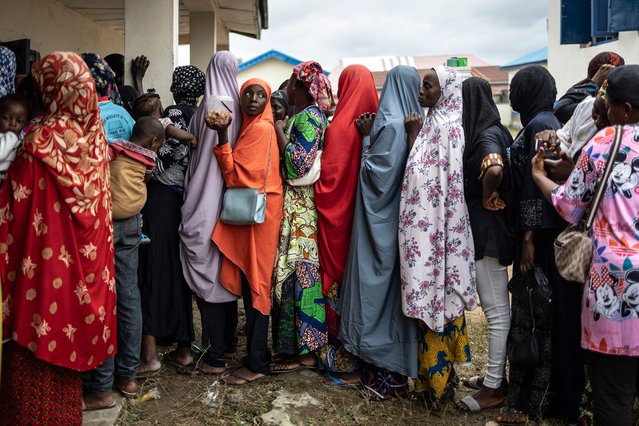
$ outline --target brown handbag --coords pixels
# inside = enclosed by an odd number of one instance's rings
[[[598,183],[594,198],[590,209],[579,224],[571,225],[561,232],[554,242],[555,260],[560,275],[566,280],[583,284],[588,276],[593,256],[592,225],[598,208],[603,197],[620,145],[623,134],[623,126],[616,126],[614,142],[610,149],[604,174]]]

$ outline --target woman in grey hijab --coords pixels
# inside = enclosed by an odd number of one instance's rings
[[[356,201],[349,259],[346,266],[340,301],[340,338],[347,350],[372,366],[364,370],[364,382],[371,391],[381,398],[406,385],[405,376],[416,377],[418,361],[416,321],[402,314],[398,250],[399,204],[403,176],[408,153],[407,138],[416,136],[421,126],[423,112],[418,102],[420,78],[416,68],[400,65],[390,71],[386,79],[372,127],[366,114],[356,121],[364,137],[359,179],[359,189]]]

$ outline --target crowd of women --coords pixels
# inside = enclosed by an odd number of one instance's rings
[[[193,67],[176,68],[171,89],[177,103],[163,111],[155,94],[122,101],[116,86],[128,90],[103,61],[93,62],[72,53],[52,53],[34,64],[30,77],[30,119],[39,116],[24,138],[0,191],[0,269],[4,331],[0,417],[28,423],[56,419],[65,424],[79,424],[84,409],[111,407],[110,392],[87,398],[87,374],[124,349],[139,364],[135,376],[116,390],[135,396],[135,378],[153,374],[165,363],[175,364],[179,373],[219,375],[228,385],[242,385],[277,374],[317,368],[328,383],[362,385],[371,398],[384,399],[416,392],[430,407],[453,401],[461,412],[508,406],[495,420],[509,424],[553,416],[569,424],[578,424],[586,380],[591,382],[595,424],[631,425],[639,368],[639,197],[639,65],[625,65],[621,57],[608,51],[592,59],[587,76],[558,101],[554,78],[544,67],[530,66],[519,70],[510,84],[510,100],[524,127],[514,139],[501,122],[489,82],[475,77],[464,80],[454,68],[439,66],[421,76],[414,67],[400,65],[389,71],[379,98],[371,72],[359,64],[344,68],[335,91],[318,62],[301,62],[278,92],[256,77],[237,87],[237,58],[225,51],[214,54],[205,74]],[[131,110],[136,118],[165,116],[175,127],[189,130],[185,137],[167,135],[147,186],[142,227],[131,230],[138,238],[142,231],[151,241],[139,249],[137,298],[121,291],[117,256],[114,269],[114,238],[103,102],[112,102]],[[589,209],[608,161],[615,161],[594,219],[592,264],[585,283],[568,282],[559,271],[553,249],[557,236],[571,223],[579,223]],[[455,402],[456,365],[472,362],[465,313],[481,305],[488,322],[488,360],[484,376],[463,380],[477,392]],[[264,219],[238,225],[224,218],[228,189],[252,188],[265,195]],[[121,331],[120,299],[136,300],[143,320],[134,352]],[[238,301],[242,297],[245,314],[246,356],[238,369],[229,367],[237,352]],[[229,114],[216,121],[209,120],[208,100],[221,95],[233,99]],[[193,296],[201,315],[203,353],[193,356]],[[160,358],[157,346],[176,344],[177,348]],[[12,70],[2,62],[2,90]],[[612,159],[611,149],[619,139],[618,153]],[[12,118],[3,109],[0,123]]]

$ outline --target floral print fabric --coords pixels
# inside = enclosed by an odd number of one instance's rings
[[[612,355],[639,356],[639,267],[639,197],[639,181],[637,172],[639,161],[639,125],[624,127],[622,141],[605,193],[595,217],[593,228],[594,255],[589,275],[584,287],[581,322],[582,326],[581,346],[585,349]],[[615,134],[615,129],[611,127],[599,131],[584,148],[571,175],[565,184],[556,188],[552,195],[553,204],[563,218],[572,223],[578,223],[587,209],[591,204],[597,180],[601,178]]]
[[[476,287],[473,240],[469,218],[464,198],[463,163],[464,137],[462,126],[462,104],[461,79],[454,69],[439,66],[436,70],[440,82],[442,95],[436,105],[429,110],[422,129],[409,155],[401,195],[399,236],[401,285],[404,315],[422,320],[428,327],[437,332],[443,331],[446,324],[463,315],[464,311],[476,308]]]
[[[117,84],[115,80],[115,73],[107,63],[107,62],[98,55],[93,53],[84,53],[81,56],[89,68],[96,84],[96,89],[99,95],[100,96],[107,96],[112,103],[122,106],[123,104],[119,93]]]
[[[107,145],[100,116],[94,80],[87,66],[76,53],[58,52],[46,56],[33,66],[33,76],[42,95],[45,108],[44,120],[25,139],[16,159],[9,169],[5,186],[0,193],[0,280],[2,287],[3,320],[6,335],[33,352],[36,357],[49,363],[78,371],[94,369],[116,351],[116,302],[114,268],[113,235]]]
[[[329,80],[319,63],[312,61],[307,61],[296,66],[293,71],[293,75],[296,79],[300,80],[309,91],[313,99],[317,104],[321,110],[325,111],[331,108],[333,104],[332,88]]]

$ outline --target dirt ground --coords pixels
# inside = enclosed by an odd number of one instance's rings
[[[283,390],[295,394],[307,393],[322,403],[321,407],[310,407],[295,412],[293,423],[305,425],[418,425],[484,425],[492,420],[499,412],[499,408],[476,414],[461,413],[449,404],[436,411],[427,409],[421,400],[406,398],[397,398],[387,401],[370,401],[359,389],[339,387],[323,383],[321,375],[308,370],[282,375],[276,375],[260,381],[239,387],[221,385],[215,408],[208,408],[205,400],[207,388],[216,378],[209,376],[185,376],[177,374],[175,367],[165,364],[159,374],[141,382],[141,395],[155,388],[160,392],[161,398],[134,405],[128,402],[125,406],[118,421],[119,425],[239,425],[262,424],[260,416],[270,411],[278,392]],[[487,360],[487,327],[485,318],[479,309],[467,315],[473,361],[471,365],[456,367],[459,376],[465,378],[482,373]],[[245,337],[240,335],[238,355],[243,356]],[[472,392],[460,386],[457,397],[462,397]],[[240,317],[240,329],[242,329],[243,317]],[[172,348],[163,348],[164,353]],[[199,318],[194,319],[199,326]],[[197,317],[197,309],[193,315]]]

